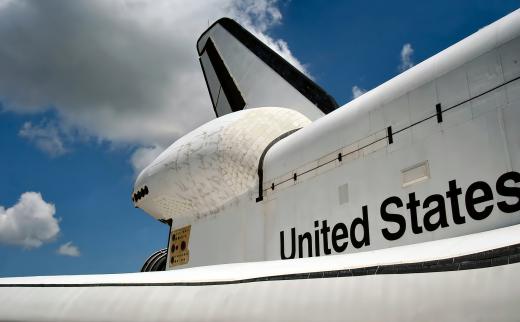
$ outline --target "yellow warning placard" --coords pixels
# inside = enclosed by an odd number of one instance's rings
[[[187,264],[189,261],[189,240],[191,228],[191,225],[190,225],[177,229],[176,229],[171,232],[169,254],[170,252],[170,267],[174,267],[180,265]]]

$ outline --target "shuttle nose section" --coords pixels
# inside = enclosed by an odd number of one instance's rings
[[[211,121],[180,138],[161,154],[146,168],[141,172],[135,182],[132,197],[134,205],[159,220],[177,219],[192,220],[208,215],[225,206],[228,202],[254,188],[258,183],[258,166],[259,160],[266,147],[280,135],[309,124],[310,120],[302,114],[293,110],[275,107],[262,107],[231,113]]]

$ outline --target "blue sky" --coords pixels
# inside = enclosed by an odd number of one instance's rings
[[[134,1],[131,6],[118,0],[108,1],[79,1],[68,4],[64,1],[39,2],[16,0],[0,0],[0,167],[4,173],[0,191],[0,268],[0,276],[137,272],[149,254],[166,245],[168,228],[132,205],[130,191],[136,174],[150,159],[184,133],[211,119],[212,110],[195,56],[195,40],[208,23],[223,15],[231,16],[257,33],[266,34],[276,47],[277,40],[285,40],[290,51],[275,47],[283,54],[297,60],[316,81],[342,105],[352,99],[354,86],[367,91],[400,73],[403,46],[409,44],[407,58],[410,64],[416,64],[518,8],[518,1],[403,1],[399,2],[337,1],[256,1],[216,1],[211,4],[190,5],[178,12],[183,3],[158,1]],[[35,207],[15,207],[25,192],[40,192],[41,198],[32,194]],[[6,215],[22,226],[15,229],[5,224]],[[13,216],[20,215],[30,221],[16,221]],[[57,7],[63,15],[54,17]],[[186,29],[185,35],[178,32],[184,25]],[[46,219],[46,227],[37,226]],[[54,210],[43,205],[54,205]]]

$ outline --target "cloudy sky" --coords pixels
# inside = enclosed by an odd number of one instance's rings
[[[310,1],[242,0],[76,0],[0,0],[0,167],[3,179],[0,187],[0,276],[128,272],[137,271],[150,253],[166,245],[168,228],[131,205],[130,192],[136,173],[166,147],[184,134],[214,117],[195,50],[195,40],[215,20],[223,16],[233,17],[297,67],[312,77],[342,105],[517,8],[519,1],[408,1],[394,2]]]

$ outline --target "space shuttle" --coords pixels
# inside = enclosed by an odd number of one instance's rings
[[[520,316],[520,48],[520,10],[517,10],[341,107],[331,95],[236,22],[227,18],[219,19],[202,34],[195,45],[216,118],[178,139],[138,175],[131,193],[132,204],[169,227],[168,245],[150,256],[139,273],[126,274],[0,278],[0,320],[33,321],[409,321],[518,321]]]

